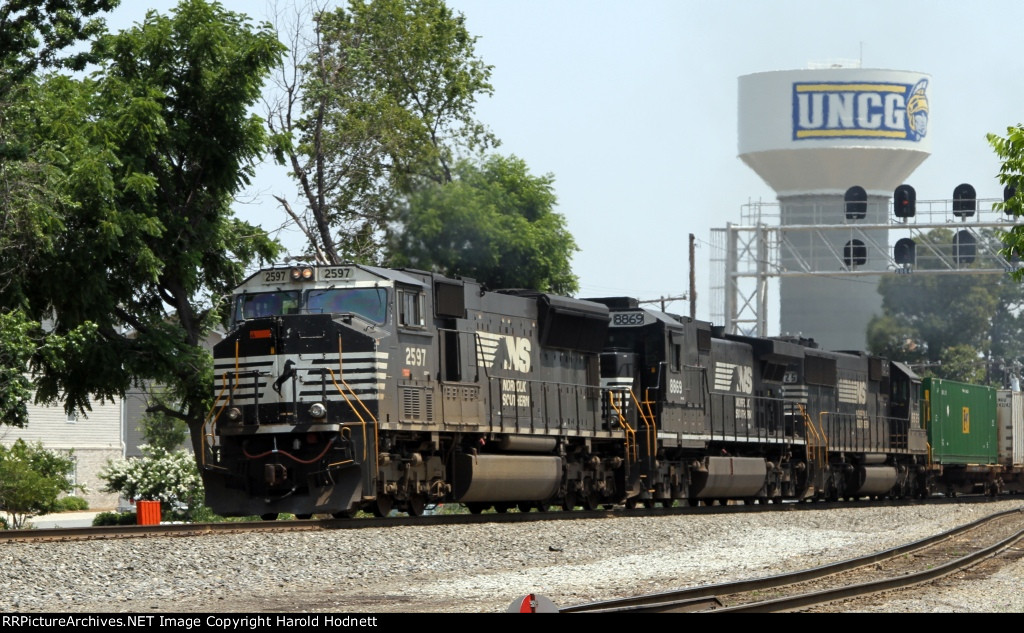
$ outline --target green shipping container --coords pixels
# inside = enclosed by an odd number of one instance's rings
[[[968,384],[935,378],[925,378],[922,382],[921,419],[926,424],[933,462],[944,464],[996,464],[998,452],[998,432],[996,396],[998,391],[994,388]]]

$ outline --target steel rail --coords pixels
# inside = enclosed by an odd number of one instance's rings
[[[997,513],[933,536],[873,554],[799,571],[762,578],[699,586],[681,590],[590,603],[560,608],[559,613],[605,613],[622,612],[645,613],[712,612],[771,612],[791,610],[851,597],[921,583],[956,571],[1011,545],[1024,537],[1024,530],[992,546],[938,567],[918,573],[840,588],[736,606],[722,606],[719,596],[770,589],[812,580],[888,560],[928,547],[1001,518],[1023,512],[1020,510],[1011,510]]]
[[[418,516],[363,517],[347,519],[319,519],[264,521],[227,521],[207,523],[162,523],[158,525],[132,525],[0,530],[0,545],[9,542],[24,542],[61,541],[162,536],[195,536],[224,533],[301,531],[306,530],[342,530],[391,527],[465,525],[488,523],[508,523],[561,520],[619,519],[691,515],[736,514],[765,512],[810,511],[847,508],[888,507],[922,504],[941,504],[988,503],[994,501],[1018,499],[1020,495],[1004,495],[1000,497],[976,495],[945,498],[842,502],[826,502],[738,505],[715,505],[624,508],[564,511],[467,514],[437,514]]]

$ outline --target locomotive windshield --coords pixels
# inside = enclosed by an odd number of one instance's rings
[[[354,314],[376,323],[384,323],[387,315],[387,290],[382,288],[332,288],[307,291],[300,311],[300,291],[278,291],[240,294],[236,296],[233,317],[235,323],[248,319],[299,313]]]
[[[249,293],[236,296],[233,321],[237,322],[248,319],[296,313],[299,305],[299,291],[274,291],[276,292]]]
[[[332,288],[320,290],[309,290],[306,296],[306,311],[310,313],[350,313],[358,315],[372,322],[382,323],[386,320],[387,292],[384,288]]]

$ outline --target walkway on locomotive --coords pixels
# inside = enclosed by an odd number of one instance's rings
[[[766,375],[755,361],[750,344],[712,335],[712,324],[640,306],[636,299],[614,297],[597,299],[612,309],[608,344],[602,358],[602,380],[605,387],[617,394],[614,402],[628,421],[637,420],[638,434],[649,424],[656,432],[657,440],[670,446],[701,448],[712,441],[791,444],[804,442],[802,435],[793,433],[793,424],[784,425],[782,413],[787,404],[781,394],[781,373],[773,372]],[[768,379],[779,383],[774,389],[762,386]],[[797,355],[787,359],[791,363],[802,356]],[[791,414],[797,406],[789,403]]]
[[[919,379],[906,367],[894,362],[891,377],[887,360],[860,354],[824,351],[783,339],[760,339],[714,332],[711,324],[640,306],[634,299],[594,299],[612,306],[612,320],[602,377],[606,387],[618,391],[620,406],[625,410],[637,403],[658,423],[657,440],[694,445],[709,441],[827,446],[862,452],[916,452],[907,437],[917,428],[917,415],[907,401]],[[687,411],[699,410],[705,423],[699,430],[683,421]],[[896,407],[888,416],[885,404],[891,396]],[[615,355],[636,355],[634,360],[611,359]],[[613,364],[630,366],[629,372],[614,368]]]

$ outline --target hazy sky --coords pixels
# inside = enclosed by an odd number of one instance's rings
[[[1001,198],[1002,186],[995,180],[1000,165],[987,141],[986,133],[1005,134],[1006,127],[1024,122],[1024,62],[1017,39],[1024,8],[1019,0],[952,1],[706,0],[448,0],[448,5],[465,16],[470,33],[478,37],[477,54],[493,68],[494,96],[481,101],[476,114],[503,142],[497,151],[524,159],[534,174],[552,174],[559,208],[580,248],[572,263],[581,285],[579,296],[629,295],[644,299],[685,295],[689,286],[688,235],[696,236],[697,317],[707,319],[714,310],[709,304],[710,231],[739,221],[741,206],[753,201],[775,202],[775,193],[737,157],[737,85],[739,76],[757,72],[808,68],[808,64],[840,60],[859,63],[861,67],[916,71],[931,75],[929,90],[931,155],[908,179],[921,201],[951,198],[955,185],[973,183],[979,198]],[[293,184],[278,170],[267,168],[258,180],[260,203],[237,208],[239,216],[274,230],[284,221],[270,194],[297,199]],[[107,21],[114,31],[141,20],[148,6],[165,14],[175,1],[127,0]],[[264,21],[269,14],[263,1],[226,0],[223,6]],[[302,244],[296,232],[282,232],[281,239],[297,248]],[[668,310],[688,315],[689,304],[678,300]],[[768,323],[769,334],[778,333],[776,318]]]

